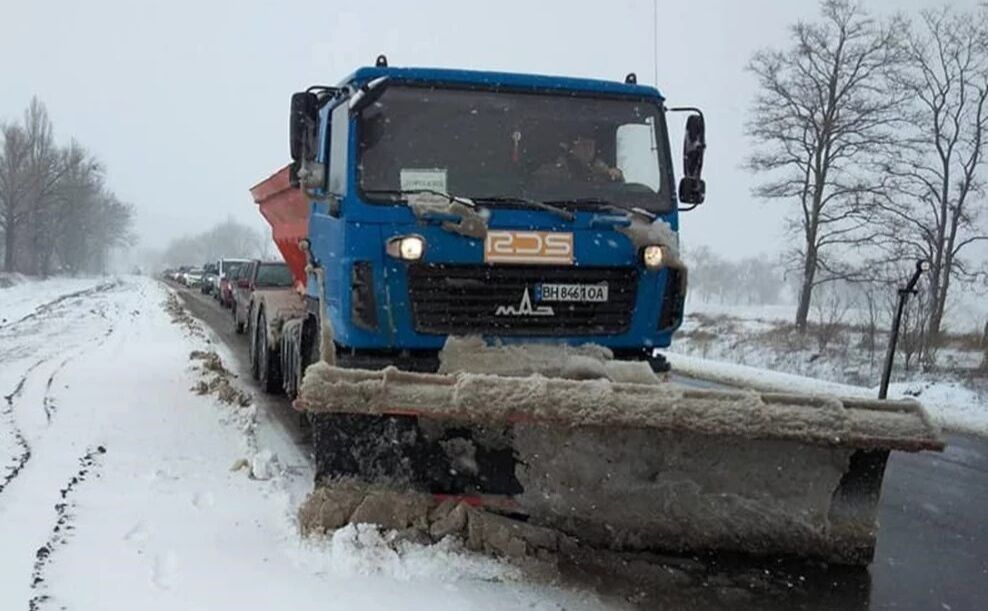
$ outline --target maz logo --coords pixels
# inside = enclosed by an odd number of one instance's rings
[[[535,308],[533,308],[528,288],[526,288],[523,294],[521,301],[517,307],[501,305],[496,308],[495,316],[554,316],[554,309],[550,306],[545,306],[541,305]]]
[[[557,232],[521,231],[487,231],[484,249],[484,261],[488,263],[568,264],[573,264],[573,234]]]

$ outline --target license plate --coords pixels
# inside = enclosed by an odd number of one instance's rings
[[[555,302],[608,302],[608,287],[607,283],[591,284],[567,284],[545,283],[536,286],[536,300],[544,302],[550,301]]]

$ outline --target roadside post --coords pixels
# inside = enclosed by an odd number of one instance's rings
[[[908,297],[918,293],[915,287],[921,274],[929,269],[929,262],[925,260],[918,260],[913,274],[906,286],[898,290],[898,302],[896,314],[892,324],[884,370],[880,386],[878,399],[886,399],[900,328],[901,320]]]

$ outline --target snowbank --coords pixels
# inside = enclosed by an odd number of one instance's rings
[[[841,384],[781,372],[666,352],[666,356],[675,372],[682,375],[724,384],[751,388],[762,391],[803,393],[815,395],[826,394],[852,398],[875,398],[878,394],[878,387],[871,388]],[[910,382],[889,385],[889,398],[916,398],[939,424],[946,429],[988,435],[988,406],[979,400],[975,393],[956,384],[948,382]]]

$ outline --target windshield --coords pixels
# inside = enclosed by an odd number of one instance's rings
[[[496,205],[510,205],[513,198],[573,205],[575,199],[588,206],[600,201],[657,212],[667,211],[670,206],[664,122],[659,105],[650,101],[488,91],[392,86],[359,116],[359,182],[368,201],[393,201],[401,199],[401,191],[430,189],[470,198],[498,198]]]
[[[271,263],[273,264],[261,264],[258,269],[255,286],[268,287],[291,287],[293,284],[293,278],[286,264]]]
[[[235,277],[242,268],[246,265],[247,261],[225,261],[223,264],[223,273],[226,277],[231,278]]]

